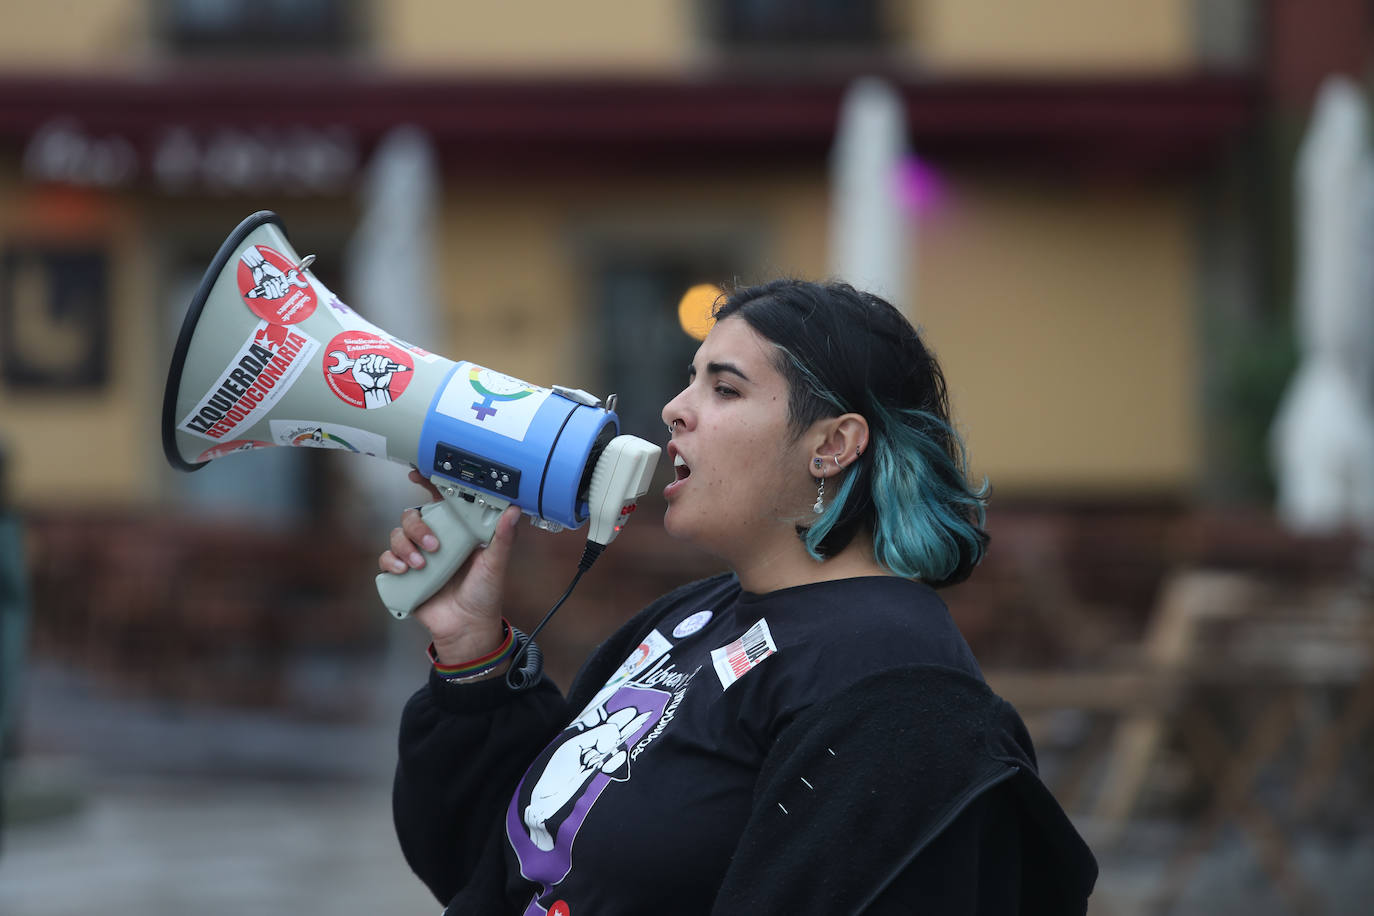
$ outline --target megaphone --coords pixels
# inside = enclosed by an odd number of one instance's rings
[[[447,581],[477,545],[489,542],[503,509],[516,504],[539,527],[555,531],[588,524],[588,550],[596,554],[614,539],[649,485],[660,447],[620,432],[612,395],[608,404],[580,389],[537,386],[470,361],[454,361],[395,337],[350,309],[309,271],[314,258],[297,256],[276,213],[261,210],[244,220],[226,239],[209,267],[189,307],[174,349],[163,405],[162,434],[165,456],[178,469],[191,472],[227,455],[272,446],[333,447],[413,466],[434,483],[444,498],[421,509],[442,544],[422,569],[376,577],[381,600],[394,616],[403,619]]]

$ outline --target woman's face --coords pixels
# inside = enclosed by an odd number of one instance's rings
[[[736,566],[784,544],[798,544],[794,526],[808,517],[816,486],[808,471],[809,454],[806,436],[795,442],[788,424],[788,385],[774,363],[775,347],[740,318],[730,317],[717,323],[699,348],[690,367],[687,387],[665,406],[661,417],[673,430],[667,453],[678,478],[663,491],[667,504],[664,527],[673,536],[690,542]]]

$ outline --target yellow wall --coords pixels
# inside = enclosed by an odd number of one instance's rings
[[[1002,494],[1106,490],[1186,492],[1197,480],[1200,452],[1190,205],[1185,191],[1153,188],[1130,191],[1041,186],[980,176],[953,182],[946,207],[917,227],[915,315],[947,369],[954,406],[979,474],[987,474]],[[824,277],[827,263],[827,191],[820,172],[693,182],[574,184],[530,188],[517,183],[459,187],[449,198],[442,283],[451,326],[446,353],[460,357],[476,344],[492,363],[538,383],[597,384],[577,346],[586,314],[577,232],[588,225],[625,227],[625,238],[644,221],[741,227],[760,242],[753,280],[779,275]]]
[[[25,502],[40,500],[49,505],[132,504],[154,496],[156,477],[148,471],[161,459],[156,419],[161,397],[159,375],[166,378],[161,340],[146,308],[151,288],[136,213],[125,198],[109,197],[97,201],[97,221],[73,235],[59,227],[45,226],[36,218],[28,190],[16,190],[7,179],[0,193],[0,245],[74,241],[102,248],[108,255],[109,358],[107,383],[99,388],[40,392],[8,390],[0,381],[0,441],[8,457],[6,488]],[[61,332],[56,330],[55,345],[61,346]],[[35,335],[43,330],[31,325]]]
[[[920,285],[918,315],[946,369],[956,411],[967,434],[975,468],[1004,492],[1071,489],[1184,490],[1195,482],[1200,460],[1197,355],[1188,203],[1184,192],[1158,188],[1127,191],[1039,187],[983,180],[957,182],[944,215],[924,225],[918,244]]]
[[[690,56],[695,33],[695,3],[678,0],[637,0],[631,4],[614,0],[580,0],[574,3],[521,0],[506,3],[436,2],[432,0],[388,0],[373,9],[377,55],[392,65],[427,69],[548,71],[553,70],[676,70]]]
[[[904,0],[899,7],[901,18],[912,25],[906,37],[923,68],[941,72],[997,72],[1164,71],[1186,68],[1195,56],[1192,8],[1196,0],[992,0]]]
[[[135,0],[45,0],[41,2],[5,3],[0,24],[0,70],[11,70],[22,67],[87,69],[142,58],[151,46],[147,10],[152,4]]]
[[[1113,487],[1178,489],[1191,486],[1200,460],[1189,205],[1182,188],[1127,191],[1002,180],[984,172],[959,176],[949,208],[922,224],[917,250],[917,315],[944,362],[977,468],[1005,492]],[[567,180],[541,176],[504,180],[447,175],[439,277],[446,329],[433,348],[456,359],[474,356],[533,382],[597,385],[582,348],[589,320],[587,238],[634,244],[655,233],[666,242],[721,232],[747,241],[756,279],[779,275],[822,276],[827,266],[827,177],[821,163],[807,172]],[[104,234],[111,257],[111,382],[96,395],[2,396],[0,436],[10,447],[10,491],[29,503],[138,503],[157,497],[163,478],[156,419],[166,367],[154,240],[168,232],[167,210],[199,232],[212,218],[195,200],[109,196]],[[424,0],[372,4],[374,56],[386,66],[484,71],[675,70],[705,57],[693,1],[460,4]],[[1045,0],[1023,3],[988,0],[889,0],[889,13],[904,37],[898,50],[931,69],[951,72],[1161,70],[1186,66],[1192,52],[1189,0]],[[146,3],[135,0],[25,4],[0,30],[0,65],[91,67],[141,57],[150,46]],[[0,163],[0,243],[31,230],[17,155]],[[347,207],[336,201],[305,204],[307,212],[331,213]],[[224,212],[257,209],[221,200]]]
[[[915,315],[947,370],[954,407],[979,474],[987,474],[1002,494],[1108,489],[1187,491],[1200,466],[1189,205],[1183,190],[1108,191],[990,180],[986,175],[953,181],[945,208],[920,223],[916,245]],[[703,183],[685,179],[546,183],[457,181],[446,196],[438,278],[445,326],[440,339],[425,343],[453,358],[475,358],[540,384],[570,384],[594,389],[601,381],[582,348],[589,325],[587,234],[622,241],[677,226],[750,238],[751,281],[781,274],[820,277],[826,273],[827,196],[822,173],[744,175]],[[12,490],[27,502],[133,504],[155,497],[162,467],[156,420],[166,370],[149,249],[126,201],[114,210],[107,232],[112,258],[111,383],[95,395],[5,396],[0,435],[10,446]]]
[[[359,0],[366,32],[362,53],[389,68],[464,71],[677,72],[717,57],[704,35],[701,0],[586,0],[576,3],[530,0],[483,4],[437,0]],[[885,11],[895,56],[927,70],[993,72],[1159,71],[1186,67],[1194,58],[1193,0],[887,0]],[[151,33],[152,4],[143,0],[49,0],[8,9],[0,35],[0,70],[28,66],[86,69],[143,60],[160,54]]]
[[[700,179],[676,177],[553,182],[455,182],[448,191],[440,282],[450,333],[448,353],[459,358],[478,340],[488,361],[504,370],[541,384],[595,385],[595,372],[580,349],[580,335],[586,330],[589,258],[597,243],[635,248],[658,238],[660,247],[740,236],[758,243],[748,254],[759,259],[760,274],[814,275],[825,268],[826,189],[822,172],[808,171]]]

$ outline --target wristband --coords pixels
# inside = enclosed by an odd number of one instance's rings
[[[434,644],[430,643],[427,649],[427,654],[437,675],[445,681],[454,682],[473,680],[486,675],[508,661],[516,652],[517,644],[514,628],[502,617],[503,637],[501,645],[492,652],[478,658],[454,665],[447,665],[438,660]]]

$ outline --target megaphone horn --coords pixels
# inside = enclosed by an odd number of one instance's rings
[[[196,291],[175,345],[163,403],[162,434],[165,456],[175,468],[191,472],[227,455],[276,445],[342,449],[417,467],[446,497],[422,510],[442,544],[423,569],[377,576],[379,593],[394,617],[405,617],[441,587],[477,545],[489,541],[502,510],[512,503],[548,531],[589,525],[589,541],[603,546],[613,540],[638,498],[646,492],[660,448],[637,437],[619,435],[618,417],[597,398],[581,390],[534,385],[472,362],[451,360],[389,334],[350,309],[309,271],[315,256],[298,257],[277,214],[263,210],[245,219],[224,241]]]

